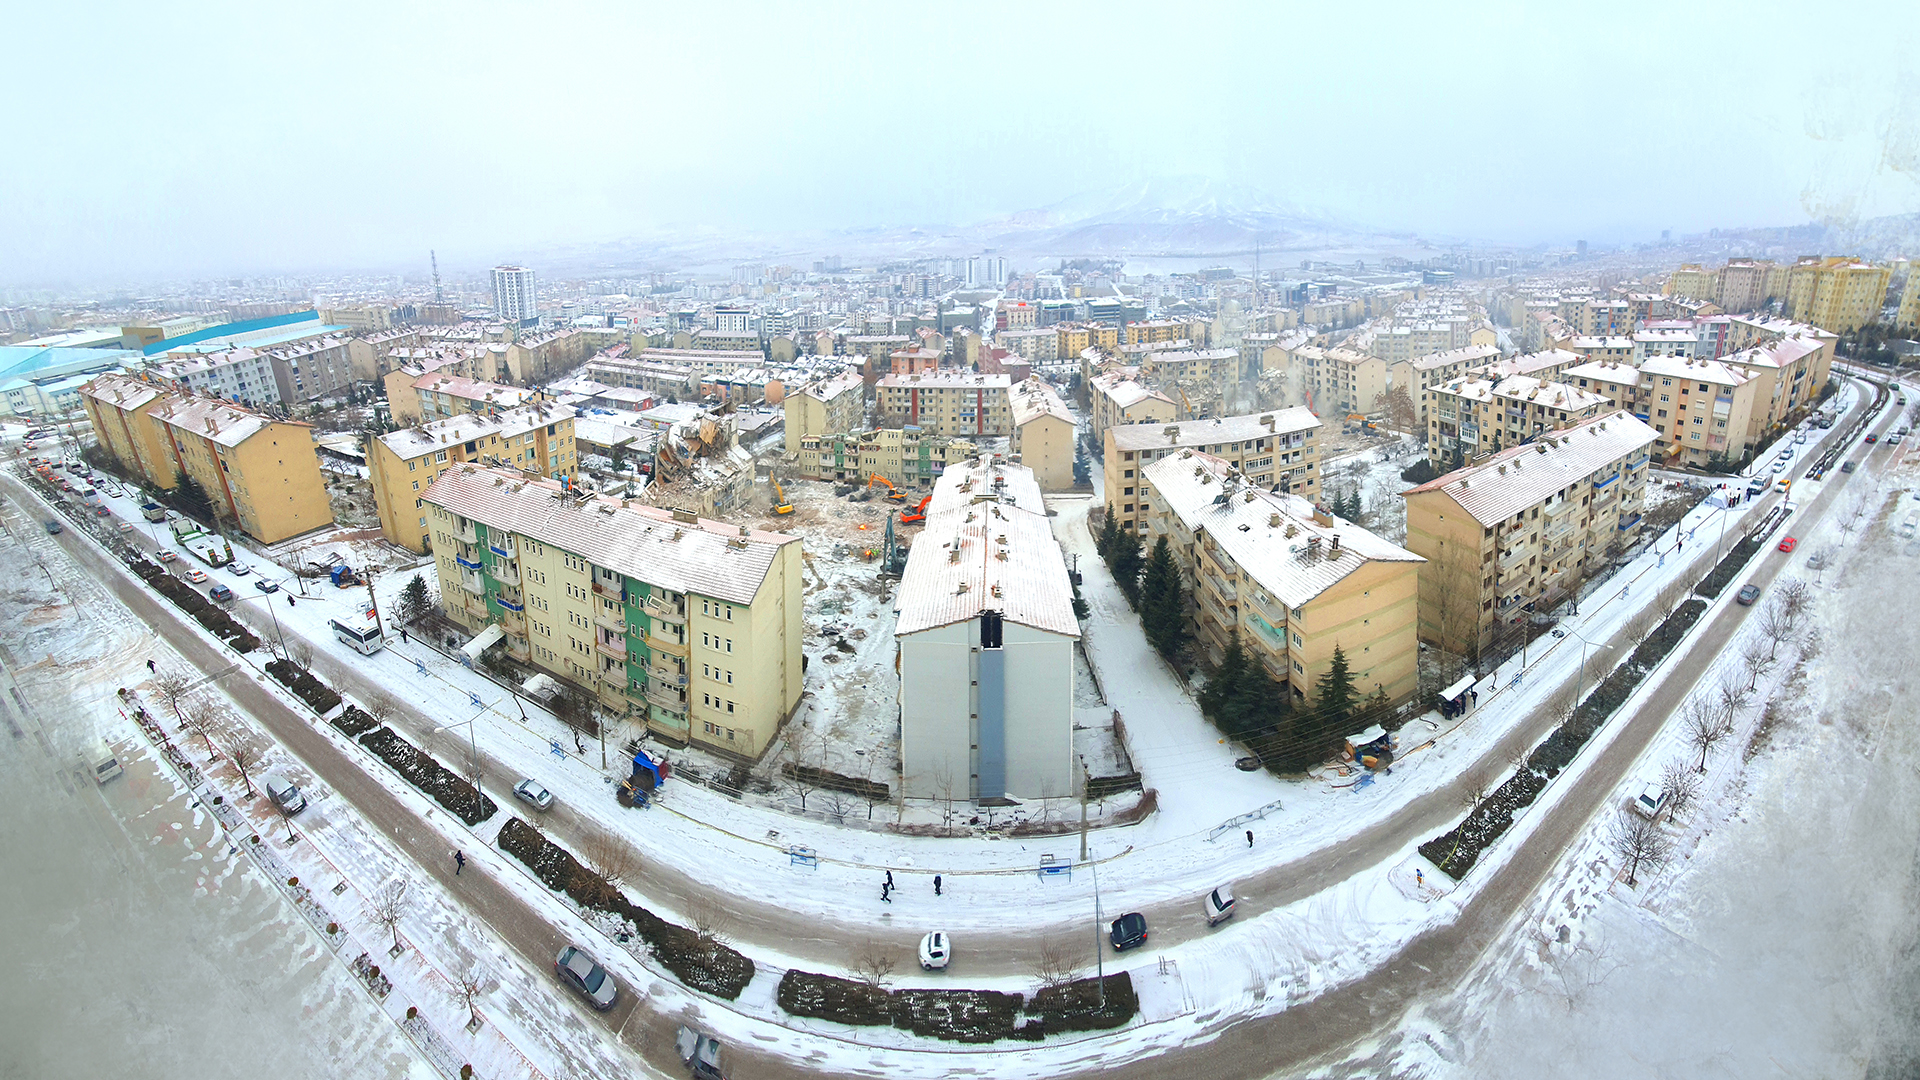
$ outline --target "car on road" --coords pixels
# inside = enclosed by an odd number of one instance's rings
[[[1841,471],[1848,474],[1853,473],[1856,468],[1856,463],[1852,461],[1843,462]]]
[[[1743,606],[1751,606],[1759,597],[1761,590],[1757,585],[1747,584],[1740,589],[1736,597],[1736,602]]]
[[[1779,552],[1792,552],[1797,545],[1797,538],[1790,536],[1785,538],[1779,543],[1778,548]]]
[[[1203,909],[1209,928],[1221,922],[1234,916],[1236,905],[1231,884],[1223,884],[1210,892],[1203,902]]]
[[[617,1000],[618,992],[614,979],[588,953],[576,946],[570,945],[561,950],[555,961],[556,972],[561,980],[585,996],[594,1009],[604,1011],[611,1008]]]
[[[1808,438],[1807,432],[1803,431],[1796,434],[1794,441],[1797,444],[1804,444]]]
[[[721,1046],[710,1034],[682,1025],[677,1031],[675,1039],[676,1052],[695,1080],[726,1080],[720,1062]]]
[[[63,526],[56,520],[50,519],[45,522],[46,531],[50,534],[60,534],[63,530]]]
[[[1784,447],[1779,454],[1779,460],[1784,461],[1790,461],[1794,456],[1794,452],[1791,447]]]
[[[177,560],[178,554],[171,550],[163,549],[158,552],[158,559],[164,563],[170,563]]]
[[[1785,461],[1775,461],[1772,465],[1770,471],[1775,474],[1785,471],[1789,467],[1789,463]]]
[[[925,935],[920,942],[918,953],[921,968],[928,971],[944,969],[948,966],[951,957],[950,940],[945,932],[936,931]]]
[[[289,815],[297,814],[306,808],[307,800],[296,785],[282,775],[270,774],[263,778],[260,785],[275,805]]]
[[[210,599],[221,602],[231,602],[235,597],[233,591],[223,583],[215,583],[209,591]]]
[[[23,440],[23,448],[27,450],[33,450],[38,448],[38,443],[31,439]]]
[[[251,568],[246,564],[237,561],[228,564],[226,568],[227,572],[235,576],[246,576],[251,572]]]
[[[1896,433],[1888,437],[1887,441],[1889,445],[1897,445],[1901,443],[1903,439],[1903,435]]]
[[[196,568],[190,570],[185,574],[185,578],[189,583],[196,584],[200,584],[204,583],[208,580],[208,576],[201,570]]]
[[[1123,951],[1143,945],[1148,937],[1147,923],[1143,914],[1136,912],[1126,914],[1113,921],[1110,928],[1110,940],[1116,952]]]
[[[514,796],[539,811],[550,810],[554,800],[551,792],[542,785],[530,778],[523,778],[516,783],[513,789]]]
[[[270,594],[278,591],[279,587],[277,583],[261,578],[256,578],[253,583],[256,590],[264,594]]]
[[[1877,443],[1878,439],[1877,434],[1869,433],[1866,437],[1865,442],[1869,444]]]
[[[112,512],[111,508],[106,505],[102,504],[95,507],[95,512],[97,516],[104,517],[110,516]]]

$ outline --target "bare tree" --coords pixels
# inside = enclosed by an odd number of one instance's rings
[[[1730,734],[1736,716],[1752,701],[1752,691],[1738,683],[1737,675],[1729,673],[1722,678],[1716,692],[1716,701],[1719,709],[1723,715]]]
[[[1651,609],[1643,609],[1628,621],[1626,628],[1629,640],[1635,646],[1639,645],[1650,635],[1658,620],[1655,612]]]
[[[1459,806],[1470,813],[1482,802],[1486,799],[1490,789],[1490,780],[1485,774],[1476,772],[1462,778],[1458,798]]]
[[[1671,850],[1669,838],[1655,821],[1628,810],[1622,810],[1609,833],[1609,844],[1614,853],[1626,863],[1627,883],[1631,888],[1637,885],[1637,875],[1643,867],[1656,867],[1664,863]]]
[[[1057,938],[1048,938],[1041,941],[1038,946],[1028,957],[1027,970],[1041,990],[1055,989],[1066,985],[1072,981],[1078,970],[1078,965],[1075,961],[1076,951],[1064,940]]]
[[[217,715],[212,702],[202,697],[192,697],[176,707],[176,711],[180,713],[182,727],[191,734],[201,738],[209,754],[209,762],[217,760],[218,754],[211,741]]]
[[[228,758],[242,777],[246,792],[250,796],[254,794],[250,778],[251,771],[260,762],[262,754],[258,746],[250,741],[242,740],[234,743],[228,751]]]
[[[955,816],[955,803],[956,781],[950,769],[943,769],[936,779],[935,787],[943,806],[943,825],[951,825]]]
[[[837,823],[844,824],[846,818],[855,808],[854,802],[847,794],[836,789],[829,788],[824,790],[820,797],[820,801],[823,811]]]
[[[785,786],[798,798],[801,811],[806,810],[808,798],[819,786],[812,778],[810,761],[817,739],[814,730],[804,722],[789,725],[780,757]]]
[[[388,724],[400,711],[399,702],[391,695],[384,691],[376,691],[368,696],[362,705],[363,710],[379,724]]]
[[[288,659],[302,668],[311,671],[314,661],[314,651],[311,645],[303,641],[295,640],[287,644]]]
[[[1749,640],[1742,650],[1741,661],[1743,667],[1749,675],[1748,689],[1752,690],[1756,687],[1758,678],[1767,672],[1776,663],[1769,645],[1761,638],[1757,637]]]
[[[396,954],[401,947],[398,927],[409,911],[408,883],[401,878],[389,882],[366,901],[367,916],[393,936],[393,948]]]
[[[1602,940],[1592,944],[1584,943],[1567,947],[1550,942],[1542,943],[1541,954],[1547,963],[1543,986],[1572,1013],[1624,965],[1613,959],[1607,943]]]
[[[1697,696],[1689,699],[1684,709],[1682,720],[1684,733],[1689,745],[1700,752],[1698,771],[1704,773],[1706,759],[1712,749],[1732,734],[1732,728],[1724,713],[1705,698]]]
[[[1686,581],[1675,581],[1660,590],[1656,597],[1655,607],[1662,619],[1669,618],[1681,603],[1692,591],[1691,587]]]
[[[1685,760],[1676,758],[1667,762],[1661,773],[1661,787],[1669,813],[1675,815],[1682,813],[1697,800],[1701,787],[1700,775],[1692,769]]]
[[[1800,617],[1810,609],[1813,597],[1811,588],[1803,580],[1793,579],[1776,586],[1776,599],[1791,629],[1796,625]]]
[[[486,989],[487,981],[477,969],[469,969],[451,977],[450,996],[461,1002],[468,1008],[470,1017],[468,1025],[469,1029],[477,1029],[482,1022],[477,1010],[477,1001]]]
[[[875,990],[883,990],[890,980],[895,967],[895,959],[878,946],[870,942],[853,958],[848,970],[855,980]]]
[[[639,869],[639,859],[633,848],[608,830],[592,830],[580,842],[578,856],[583,868],[589,872],[576,880],[575,885],[586,894],[589,904],[602,905],[612,903],[620,894],[619,890]]]
[[[192,681],[185,675],[174,673],[158,676],[153,682],[154,691],[175,713],[177,719],[184,719],[181,714],[181,705],[192,689]]]
[[[1578,699],[1574,687],[1564,687],[1553,695],[1547,706],[1549,716],[1555,726],[1564,725],[1573,718],[1578,706]]]
[[[1761,633],[1769,642],[1769,658],[1777,657],[1777,647],[1792,636],[1791,622],[1777,604],[1770,604],[1762,616],[1760,627]]]
[[[733,915],[720,904],[710,902],[696,904],[690,911],[690,922],[698,940],[710,946],[723,944],[731,938],[734,925]]]

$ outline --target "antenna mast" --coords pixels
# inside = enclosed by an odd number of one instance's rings
[[[440,277],[437,266],[437,252],[430,249],[430,259],[432,263],[433,280],[436,304],[444,304],[444,299]]]

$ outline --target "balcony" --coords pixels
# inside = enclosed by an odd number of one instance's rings
[[[1278,601],[1266,596],[1259,592],[1250,590],[1248,600],[1252,609],[1276,627],[1285,627],[1288,616],[1287,608]]]
[[[506,535],[502,537],[489,537],[488,546],[492,553],[501,559],[512,560],[517,558],[517,547],[511,535]]]
[[[596,626],[612,633],[623,635],[627,634],[627,627],[621,614],[601,606],[597,608],[593,620]]]
[[[604,656],[623,661],[627,658],[628,652],[625,640],[613,641],[604,636],[595,636],[595,646],[597,651]]]
[[[1573,527],[1572,518],[1568,517],[1558,521],[1543,531],[1543,540],[1549,544],[1560,539],[1572,531]]]
[[[458,540],[467,544],[478,544],[478,538],[470,520],[461,518],[457,522],[452,534]]]
[[[1267,653],[1262,655],[1262,662],[1271,676],[1278,681],[1285,683],[1291,681],[1293,676],[1284,654]]]
[[[650,682],[644,692],[644,699],[651,704],[672,713],[685,714],[689,708],[684,691],[655,685]]]
[[[486,589],[485,580],[477,573],[462,573],[460,577],[459,586],[466,591],[476,596],[484,596]]]
[[[481,619],[488,619],[493,614],[486,601],[483,597],[470,595],[463,595],[458,598],[460,602],[456,605],[457,609],[471,617]]]
[[[1229,603],[1237,602],[1237,590],[1235,586],[1214,573],[1208,572],[1204,576],[1213,589],[1221,598]]]
[[[502,628],[510,635],[524,636],[526,631],[526,625],[524,617],[520,614],[509,611],[504,614],[501,621]]]
[[[1630,517],[1623,517],[1616,526],[1617,530],[1622,532],[1629,531],[1637,527],[1643,519],[1643,515],[1635,513]]]
[[[456,553],[455,558],[456,563],[465,570],[480,571],[484,570],[484,564],[475,558],[471,558],[464,554]]]
[[[1245,622],[1254,632],[1253,637],[1269,648],[1285,651],[1287,636],[1284,628],[1274,626],[1266,620],[1255,615],[1249,615]]]
[[[517,588],[521,586],[521,578],[516,569],[511,563],[503,562],[496,562],[488,572],[495,579],[506,585]]]
[[[609,584],[596,575],[592,581],[592,591],[597,595],[624,604],[626,599],[623,587],[618,584]]]
[[[494,599],[497,604],[502,608],[511,612],[520,613],[524,613],[524,604],[517,600],[511,599],[503,595],[497,595]]]
[[[653,713],[646,718],[650,728],[671,738],[686,740],[690,737],[690,721],[684,711],[669,710],[664,713]]]
[[[646,633],[644,640],[648,647],[680,658],[686,658],[689,654],[689,648],[684,638],[678,635],[663,636],[658,626]]]
[[[675,665],[662,663],[656,659],[648,662],[644,667],[645,674],[650,681],[683,687],[687,685],[688,675]]]
[[[1522,543],[1501,552],[1499,559],[1500,568],[1508,569],[1525,560],[1532,552],[1529,545]]]
[[[642,608],[649,617],[673,624],[680,624],[686,622],[684,599],[665,599],[662,593],[650,594]]]
[[[530,645],[524,637],[508,636],[507,652],[510,657],[521,662],[531,662],[531,656]]]

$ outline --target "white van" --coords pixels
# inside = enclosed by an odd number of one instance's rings
[[[96,782],[103,785],[112,779],[121,775],[123,771],[111,746],[105,739],[100,739],[91,753],[91,768]]]
[[[284,777],[277,774],[270,774],[261,780],[260,786],[274,803],[289,815],[297,814],[306,808],[307,800],[298,787]]]

